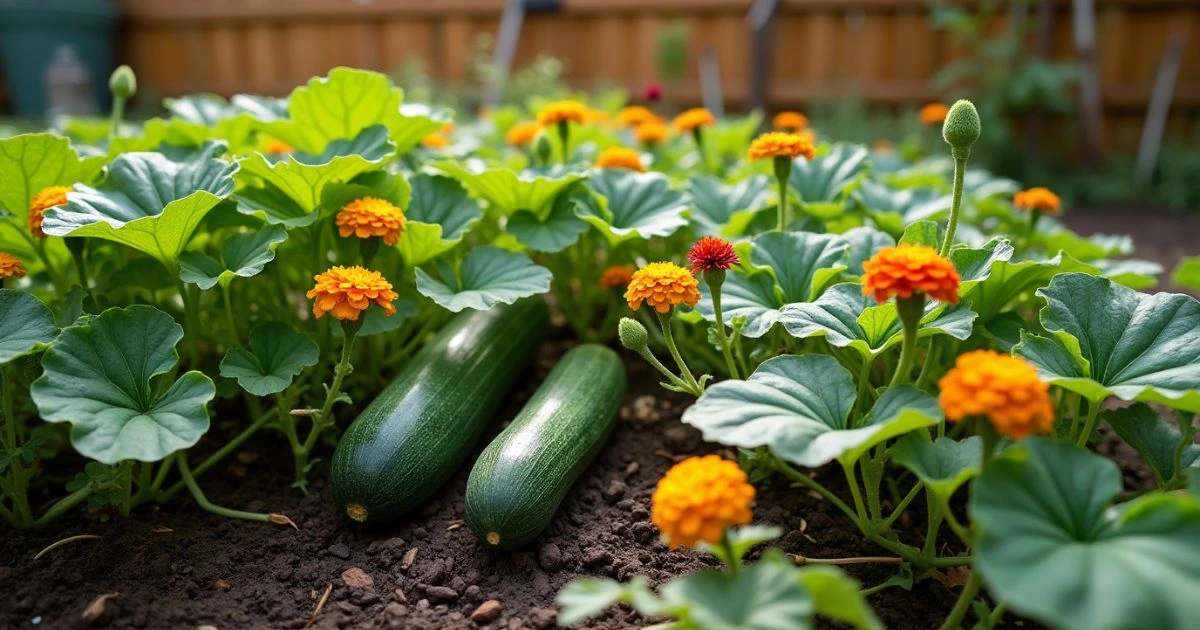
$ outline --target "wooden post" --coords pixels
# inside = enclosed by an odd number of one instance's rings
[[[510,72],[521,32],[525,13],[525,0],[506,0],[499,27],[499,31],[493,56],[493,65],[496,72],[485,89],[483,104],[490,107],[496,106],[500,103],[503,86]]]
[[[1148,185],[1152,178],[1161,146],[1185,43],[1183,35],[1177,32],[1171,38],[1160,62],[1141,135],[1135,170],[1135,181],[1142,186]]]
[[[751,110],[755,109],[766,110],[768,99],[768,81],[770,74],[770,65],[772,49],[772,23],[779,6],[779,0],[755,0],[747,15],[746,22],[750,37],[750,67],[748,73],[750,77],[750,90],[748,96],[748,104]]]
[[[1093,168],[1099,164],[1101,122],[1101,99],[1095,51],[1095,13],[1094,0],[1073,0],[1073,22],[1074,40],[1080,65],[1080,101],[1082,118],[1081,133],[1081,140],[1084,162],[1088,167]]]
[[[719,67],[715,52],[711,47],[705,47],[700,52],[698,59],[698,70],[703,104],[708,109],[718,118],[724,117],[724,98],[721,83]]]

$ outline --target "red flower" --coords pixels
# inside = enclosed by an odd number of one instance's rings
[[[739,259],[731,244],[725,240],[715,237],[703,237],[691,249],[686,256],[692,265],[692,273],[700,273],[715,270],[720,270],[724,271],[739,263]]]
[[[663,95],[663,86],[659,83],[655,82],[651,82],[644,87],[643,92],[643,99],[651,103],[659,101]]]

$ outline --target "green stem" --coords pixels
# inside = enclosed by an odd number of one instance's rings
[[[969,148],[961,151],[956,148],[952,150],[954,161],[954,175],[951,212],[945,236],[939,252],[941,256],[946,257],[952,247],[961,209],[961,204],[963,193],[965,170],[969,153]]]
[[[703,169],[707,171],[711,170],[711,166],[709,162],[708,156],[703,139],[703,128],[698,126],[692,129],[692,135],[698,151]]]
[[[49,274],[57,292],[61,295],[66,295],[68,283],[64,274],[51,261],[45,249],[45,239],[36,239],[23,231],[22,233],[31,244],[36,254],[46,268],[48,274]]]
[[[935,558],[930,561],[929,566],[937,568],[941,568],[959,566],[970,566],[973,561],[973,556],[952,556]]]
[[[565,121],[559,121],[557,124],[557,130],[561,144],[561,164],[565,166],[568,164],[570,156],[569,145],[569,122]]]
[[[109,487],[109,484],[99,484],[95,485],[90,483],[80,489],[75,491],[54,504],[33,523],[33,527],[38,527],[43,526],[55,520],[75,507],[86,500],[90,495],[99,490]]]
[[[989,617],[989,627],[996,627],[1003,617],[1007,609],[1007,605],[1003,602],[998,602]]]
[[[313,420],[313,427],[302,446],[304,453],[305,465],[307,465],[307,459],[322,432],[333,423],[332,408],[341,391],[341,387],[344,379],[353,369],[350,359],[357,329],[346,327],[341,358],[334,371],[334,378],[320,412]]]
[[[921,317],[924,311],[925,295],[919,293],[907,298],[898,299],[896,303],[899,318],[903,326],[903,339],[900,357],[891,381],[888,387],[894,387],[908,383],[916,348]]]
[[[936,500],[932,489],[926,489],[927,509],[927,527],[923,549],[923,554],[928,558],[932,558],[936,556],[936,544],[938,532],[942,521],[941,506]]]
[[[112,109],[110,121],[110,138],[115,138],[119,136],[119,131],[123,116],[126,102],[126,98],[118,95],[114,95],[112,103]]]
[[[980,575],[978,571],[972,571],[970,576],[950,614],[942,625],[940,630],[958,630],[961,626],[966,614],[979,591],[982,583]]]
[[[0,366],[0,394],[2,400],[5,423],[4,440],[4,449],[11,454],[9,465],[13,482],[11,488],[13,506],[21,526],[28,526],[33,523],[32,511],[27,497],[28,477],[20,455],[16,452],[18,444],[14,398],[13,393],[14,383],[7,366]]]
[[[678,350],[673,337],[670,314],[656,311],[659,322],[663,331],[664,341],[669,351],[681,372],[681,376],[688,385],[694,395],[699,396],[704,392],[692,374]]]
[[[132,507],[133,460],[125,460],[120,462],[118,473],[122,489],[122,499],[120,509],[121,516],[128,517]]]
[[[870,381],[871,369],[873,365],[873,358],[863,358],[859,373],[856,397],[854,406],[857,413],[862,413],[862,406],[866,404],[866,396]]]
[[[968,529],[957,519],[949,505],[948,500],[943,497],[941,500],[941,511],[945,518],[945,522],[949,525],[956,535],[963,543],[969,547],[974,543]]]
[[[708,275],[706,272],[705,279],[710,289],[714,311],[715,321],[715,327],[725,362],[731,378],[736,379],[740,378],[731,350],[731,346],[724,323],[721,304],[721,283],[708,280]]]
[[[916,383],[917,389],[924,389],[928,386],[928,381],[932,376],[932,366],[937,363],[941,348],[938,342],[938,337],[930,337],[930,342],[928,350]]]
[[[248,427],[207,458],[193,470],[196,476],[202,475],[206,471],[232,453],[271,419],[270,413],[265,413],[259,417]],[[161,502],[166,500],[184,488],[185,484],[181,479],[159,495],[158,500]]]
[[[1188,447],[1194,443],[1195,430],[1194,418],[1193,414],[1181,411],[1176,411],[1177,422],[1181,432],[1181,437],[1173,452],[1174,473],[1172,481],[1172,485],[1176,485],[1184,478],[1183,457]]]
[[[886,527],[890,527],[904,511],[915,498],[923,487],[923,482],[918,482],[900,502],[893,511],[891,515],[882,522]]]
[[[234,346],[240,346],[237,323],[233,313],[230,288],[228,283],[223,282],[219,282],[221,289],[227,323],[230,329],[230,337],[231,341]]]
[[[789,211],[788,187],[792,165],[792,158],[785,156],[773,157],[773,166],[778,188],[779,198],[777,217],[777,230],[784,231],[791,223],[791,218]]]
[[[240,519],[261,522],[270,522],[269,514],[264,514],[230,509],[211,503],[197,484],[187,463],[185,452],[180,450],[176,457],[177,465],[184,482],[198,505],[203,509],[223,517]]]
[[[855,509],[860,527],[865,533],[869,533],[871,521],[868,517],[858,481],[854,463],[847,464],[843,462],[842,466],[847,482],[853,498]]]
[[[90,292],[88,276],[86,266],[86,252],[87,242],[86,238],[80,237],[67,237],[63,239],[67,245],[68,249],[71,254],[80,285],[86,292]]]
[[[733,578],[737,576],[740,568],[740,559],[736,557],[734,550],[727,531],[722,536],[721,544],[725,551],[728,561],[727,565],[729,577]]]
[[[1082,448],[1086,446],[1096,426],[1100,405],[1092,401],[1088,401],[1088,414],[1082,431],[1078,437],[1075,445]]]
[[[652,352],[649,347],[645,347],[637,353],[641,356],[661,373],[675,386],[685,389],[690,389],[689,385],[663,365]]]
[[[776,469],[790,479],[799,483],[815,491],[849,517],[856,527],[862,528],[857,514],[853,509],[824,486],[806,474],[792,467],[781,460],[776,459],[775,464]]]

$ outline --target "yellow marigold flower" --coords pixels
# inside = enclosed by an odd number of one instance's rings
[[[616,288],[623,288],[628,286],[632,279],[635,269],[629,265],[617,265],[606,268],[602,273],[599,279],[600,286],[605,289]]]
[[[28,214],[28,225],[31,235],[43,240],[46,236],[41,227],[46,209],[67,204],[67,193],[72,189],[67,186],[49,186],[36,193],[30,203]]]
[[[551,126],[565,122],[583,123],[587,121],[589,110],[583,104],[573,101],[559,101],[549,103],[541,108],[537,117],[540,124],[544,126]]]
[[[658,117],[649,109],[643,106],[637,105],[625,107],[619,111],[616,118],[616,122],[621,126],[628,127],[636,127],[645,123],[658,120]]]
[[[294,147],[283,141],[273,137],[267,137],[263,143],[263,152],[269,155],[282,155],[294,152]]]
[[[422,140],[422,145],[428,148],[435,149],[439,149],[447,147],[449,143],[448,139],[440,133],[433,133],[426,136]]]
[[[1018,208],[1030,211],[1038,211],[1044,214],[1058,214],[1061,210],[1061,200],[1055,193],[1044,187],[1035,187],[1016,193],[1013,203]]]
[[[931,103],[922,107],[919,111],[918,115],[920,120],[923,124],[930,125],[942,123],[949,112],[949,107],[942,103]]]
[[[806,116],[798,112],[792,111],[783,111],[776,114],[773,118],[773,126],[777,129],[794,132],[804,129],[808,126],[808,120]]]
[[[1034,434],[1050,432],[1053,424],[1054,413],[1046,382],[1040,379],[1034,366],[1024,359],[988,350],[976,350],[959,356],[954,367],[939,381],[939,401],[948,421],[957,422],[973,417],[987,418],[999,434],[1014,440],[1019,440]]]
[[[787,157],[793,159],[800,156],[811,159],[815,152],[810,135],[779,132],[769,132],[761,135],[752,142],[748,150],[747,155],[750,160],[757,160],[766,158]]]
[[[313,310],[315,318],[320,318],[326,313],[332,313],[334,317],[340,320],[356,320],[373,302],[383,308],[388,317],[396,312],[393,302],[400,296],[392,290],[392,285],[379,272],[366,269],[360,266],[335,266],[323,273],[314,276],[315,286],[306,294],[308,298],[314,299]]]
[[[893,297],[908,298],[915,294],[922,293],[942,302],[957,303],[960,278],[951,261],[939,255],[935,249],[929,246],[904,243],[898,246],[882,248],[869,260],[863,264],[863,294],[875,297],[876,301],[882,303]]]
[[[677,116],[673,122],[673,126],[676,131],[682,133],[690,132],[698,128],[706,126],[712,126],[716,124],[716,120],[713,114],[707,109],[702,107],[687,110]]]
[[[690,307],[695,305],[700,299],[697,280],[688,270],[670,262],[655,262],[647,265],[634,273],[624,296],[630,308],[635,311],[639,309],[643,301],[660,313],[668,313],[673,306],[684,304]]]
[[[669,132],[667,125],[659,119],[656,119],[637,125],[634,130],[634,136],[637,141],[644,144],[653,144],[665,141],[667,139]]]
[[[336,215],[335,222],[342,237],[355,236],[362,239],[374,237],[381,237],[386,245],[396,245],[406,227],[406,219],[402,209],[383,199],[372,197],[363,197],[346,204]]]
[[[20,260],[8,253],[0,252],[0,280],[11,277],[15,277],[19,278],[26,276],[26,271]]]
[[[534,139],[541,128],[540,124],[536,122],[519,122],[510,127],[506,134],[506,141],[509,145],[517,147],[523,146],[529,143]]]
[[[605,123],[610,120],[610,116],[608,112],[600,109],[586,108],[585,122],[592,123]]]
[[[755,489],[747,480],[745,473],[733,462],[711,454],[706,456],[688,458],[671,467],[659,482],[651,498],[651,520],[665,535],[670,548],[693,547],[700,541],[718,544],[730,526],[748,524],[752,517],[751,506],[755,497]]]
[[[628,169],[643,173],[645,169],[641,161],[641,157],[637,150],[623,147],[611,147],[602,151],[597,157],[596,162],[596,167],[604,169]]]

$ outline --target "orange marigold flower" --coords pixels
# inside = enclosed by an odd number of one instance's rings
[[[671,467],[658,483],[651,497],[651,520],[664,534],[671,549],[682,547],[695,547],[700,540],[712,544],[718,544],[729,527],[748,524],[751,520],[755,490],[736,463],[712,454],[701,457],[690,457]]]
[[[643,301],[660,313],[668,313],[673,306],[684,304],[690,307],[695,305],[700,299],[697,280],[688,270],[669,262],[656,262],[649,264],[635,272],[624,295],[629,307],[635,311],[639,309]]]
[[[931,103],[922,107],[919,111],[918,115],[920,120],[923,124],[930,125],[942,123],[949,112],[949,107],[942,103]]]
[[[877,302],[884,303],[891,297],[908,298],[915,294],[922,293],[942,302],[957,303],[960,277],[950,260],[942,257],[933,247],[903,243],[899,246],[882,248],[869,260],[864,263],[863,295],[874,295]]]
[[[692,265],[691,270],[694,275],[708,271],[719,270],[724,271],[739,263],[739,258],[729,242],[717,237],[703,237],[693,245],[687,256]]]
[[[752,142],[748,150],[747,155],[750,160],[781,157],[795,158],[802,156],[808,159],[812,158],[815,152],[810,134],[795,134],[780,132],[769,132],[761,135]]]
[[[642,163],[640,154],[634,149],[622,147],[612,147],[602,150],[596,160],[596,167],[604,169],[628,169],[643,173],[645,169]]]
[[[607,123],[611,118],[609,113],[603,110],[591,108],[586,108],[585,122],[590,123]]]
[[[269,155],[282,155],[294,152],[294,147],[287,143],[277,138],[271,137],[267,137],[263,142],[263,152]]]
[[[549,103],[542,107],[537,116],[539,123],[544,126],[551,126],[565,122],[585,123],[590,112],[583,104],[573,101],[558,101]]]
[[[954,367],[939,381],[939,401],[948,421],[958,422],[966,418],[977,417],[987,418],[999,434],[1014,440],[1019,440],[1037,433],[1045,433],[1051,430],[1054,420],[1054,411],[1048,392],[1049,384],[1040,379],[1034,366],[1024,359],[988,350],[976,350],[959,356]]]
[[[20,260],[8,253],[0,252],[0,280],[11,277],[25,277],[26,271]]]
[[[28,225],[31,235],[43,240],[46,236],[41,227],[46,209],[67,204],[67,193],[72,189],[67,186],[49,186],[36,193],[30,202],[28,213]]]
[[[635,270],[633,266],[629,265],[616,265],[605,268],[599,279],[600,286],[605,289],[627,287],[631,281]]]
[[[455,123],[451,120],[442,123],[441,129],[441,133],[448,135],[454,131],[455,127]]]
[[[794,132],[804,129],[808,126],[808,120],[806,116],[798,112],[792,111],[783,111],[776,114],[773,119],[773,126],[777,129]]]
[[[393,302],[400,296],[392,290],[392,284],[379,272],[366,269],[360,266],[335,266],[323,273],[314,276],[315,286],[305,295],[314,300],[313,311],[315,317],[320,318],[326,313],[332,313],[334,317],[340,320],[358,320],[360,313],[364,312],[373,302],[383,308],[388,317],[396,312]]]
[[[1024,210],[1040,212],[1046,214],[1058,214],[1061,210],[1061,200],[1055,193],[1044,187],[1035,187],[1016,193],[1013,202],[1016,207]]]
[[[634,105],[625,107],[619,111],[616,118],[616,122],[621,126],[630,127],[636,127],[645,123],[658,120],[658,118],[651,110],[646,107],[638,105]]]
[[[684,133],[690,132],[698,128],[706,126],[712,126],[716,124],[716,120],[713,114],[706,108],[699,107],[687,110],[678,115],[673,121],[673,126],[677,132]]]
[[[669,132],[667,125],[659,119],[637,125],[634,130],[635,139],[639,142],[645,144],[653,144],[661,142],[667,139]]]
[[[519,122],[510,127],[506,133],[506,142],[512,146],[520,147],[532,142],[541,128],[540,124],[536,122]]]
[[[347,237],[353,234],[359,238],[381,237],[386,245],[396,245],[406,227],[406,219],[402,209],[383,199],[372,197],[363,197],[346,204],[337,214],[335,222],[342,237]]]
[[[445,136],[440,133],[433,133],[426,136],[422,139],[422,145],[428,148],[435,149],[439,149],[447,147],[449,145],[449,141]]]

